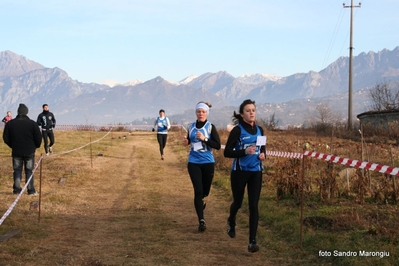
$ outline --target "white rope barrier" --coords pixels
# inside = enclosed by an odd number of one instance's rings
[[[32,174],[27,181],[21,191],[18,195],[17,197],[4,214],[0,220],[0,226],[6,218],[7,218],[14,208],[23,194],[32,178],[39,164],[44,157],[42,156],[41,156],[38,161],[35,165],[34,170],[33,168]],[[104,136],[94,141],[92,141],[80,147],[57,154],[53,154],[46,157],[52,157],[60,155],[69,153],[83,148],[93,143],[99,142],[100,141],[110,134],[111,130],[112,132],[113,126]]]
[[[266,155],[270,156],[288,158],[295,158],[300,159],[304,156],[308,156],[314,158],[319,159],[352,167],[366,169],[380,173],[392,175],[399,176],[399,168],[390,166],[362,161],[339,157],[339,156],[330,155],[308,151],[304,151],[303,153],[286,152],[276,151],[270,151],[266,150]],[[43,157],[42,155],[36,164],[31,176],[17,197],[5,213],[0,220],[0,226],[7,216],[11,213],[13,209],[16,205],[23,193],[26,189],[32,177]],[[51,155],[47,157],[52,157],[61,155],[73,152],[83,148],[89,145],[100,141],[110,134],[115,126],[112,126],[106,134],[101,138],[74,149]],[[62,126],[57,126],[65,130],[76,130],[76,128],[83,128],[92,130],[93,126],[86,127],[79,126],[75,127],[71,125],[70,126],[64,125]],[[96,125],[96,129],[102,129],[106,128],[106,126]],[[185,130],[185,127],[181,125],[173,125],[176,126],[181,127]],[[122,127],[127,127],[124,125],[119,125]],[[109,128],[109,124],[107,127]]]
[[[27,182],[25,184],[21,191],[18,195],[17,197],[4,214],[0,220],[0,226],[6,218],[11,213],[13,209],[16,205],[26,189],[34,174],[37,168],[41,161],[42,157],[41,156],[36,164],[35,162],[35,166],[32,172],[32,174],[29,178]],[[22,179],[22,176],[21,177]]]
[[[53,157],[69,153],[76,151],[85,147],[89,145],[100,141],[110,134],[113,129],[113,126],[104,136],[99,139],[98,139],[94,141],[92,141],[84,145],[71,150],[66,151],[55,154],[52,154],[46,157]]]

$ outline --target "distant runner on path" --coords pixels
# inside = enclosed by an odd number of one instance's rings
[[[165,112],[162,108],[159,112],[159,116],[154,122],[154,126],[152,130],[153,132],[156,131],[157,133],[157,140],[159,144],[159,148],[161,157],[161,160],[164,160],[164,149],[166,145],[167,139],[168,130],[172,127],[171,126],[169,119],[165,116]]]

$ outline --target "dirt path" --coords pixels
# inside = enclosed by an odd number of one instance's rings
[[[193,190],[186,168],[186,163],[181,161],[181,155],[173,152],[173,145],[178,145],[170,140],[165,151],[165,161],[160,160],[156,137],[150,133],[135,133],[107,148],[102,156],[96,157],[92,173],[76,187],[77,180],[68,181],[57,193],[63,194],[64,202],[52,202],[48,200],[43,202],[43,215],[41,226],[48,226],[47,235],[30,254],[8,265],[186,265],[269,265],[267,248],[261,246],[260,252],[252,254],[247,251],[248,230],[243,226],[237,228],[237,237],[231,240],[226,233],[226,224],[229,202],[216,188],[212,188],[205,212],[207,230],[203,233],[197,232],[197,220],[193,204]],[[49,204],[57,204],[58,211],[46,217],[46,207],[50,210]]]

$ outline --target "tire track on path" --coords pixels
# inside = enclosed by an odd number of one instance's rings
[[[170,135],[165,151],[165,160],[160,160],[158,145],[155,134],[139,132],[131,134],[125,139],[116,141],[94,160],[93,166],[82,179],[67,182],[65,189],[71,189],[64,196],[64,202],[57,203],[62,206],[57,213],[42,220],[41,226],[47,228],[46,235],[29,254],[38,264],[30,263],[24,265],[94,265],[98,266],[111,265],[269,265],[266,248],[255,254],[248,253],[247,248],[248,229],[237,227],[237,237],[231,240],[226,233],[226,221],[230,200],[225,198],[224,193],[213,187],[207,202],[205,213],[208,228],[203,234],[197,231],[198,223],[193,204],[193,189],[186,167],[186,161],[181,162],[182,153],[186,157],[186,151],[181,151],[180,143],[177,136]],[[28,258],[22,258],[16,265],[22,265]]]

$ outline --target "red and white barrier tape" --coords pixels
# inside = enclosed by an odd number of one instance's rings
[[[307,156],[344,165],[357,168],[366,169],[373,171],[391,175],[399,176],[399,168],[395,167],[389,166],[373,163],[345,158],[337,156],[319,153],[308,151],[304,151],[304,153],[285,152],[275,151],[270,151],[266,150],[266,155],[278,157],[291,158],[303,158],[304,155]],[[14,207],[19,200],[19,199],[26,188],[32,176],[31,176],[19,195],[13,203],[0,220],[0,226],[5,219],[11,212]],[[90,143],[97,142],[106,137],[112,130],[112,127],[103,137]],[[72,150],[62,153],[62,154],[71,152],[82,148],[90,144],[89,142],[88,144]],[[40,161],[43,157],[42,156],[35,165],[32,175],[35,171]]]
[[[326,161],[331,161],[329,162],[337,163],[355,168],[366,169],[373,171],[391,175],[399,176],[399,168],[390,166],[362,161],[339,157],[339,156],[330,155],[319,153],[308,151],[304,151],[304,153],[283,152],[275,151],[266,151],[266,155],[278,157],[291,158],[302,158],[303,156],[307,156]]]
[[[266,150],[266,155],[278,157],[293,158],[302,158],[303,156],[303,154],[301,153],[285,152],[275,151],[270,151]]]
[[[399,176],[399,168],[395,167],[389,166],[373,163],[345,158],[340,157],[332,155],[328,155],[309,151],[305,151],[304,154],[305,156],[309,156],[314,158],[321,159],[325,161],[330,161],[334,163],[338,163],[344,165],[357,168],[366,169],[373,171],[391,175]]]

